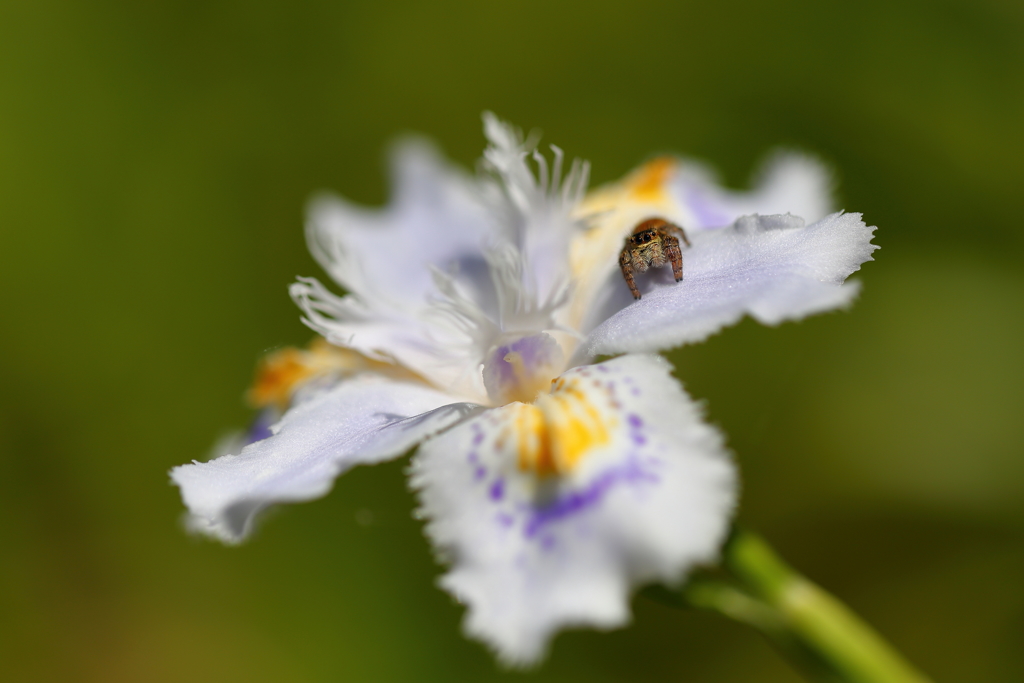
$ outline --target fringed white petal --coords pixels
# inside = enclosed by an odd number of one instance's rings
[[[533,324],[527,316],[537,310],[552,312],[563,304],[571,278],[568,256],[570,241],[577,228],[573,215],[585,192],[589,177],[589,164],[575,159],[563,177],[564,152],[552,145],[553,160],[549,166],[547,159],[534,148],[535,140],[524,140],[518,130],[489,113],[484,114],[485,133],[490,143],[484,154],[484,168],[491,173],[493,182],[485,187],[489,204],[501,221],[505,241],[514,247],[517,257],[517,282],[505,284],[506,291],[517,293],[515,299],[531,301],[530,305],[516,310],[502,309],[505,325],[522,329]],[[528,162],[532,160],[537,167],[536,175]]]
[[[311,202],[308,213],[307,236],[312,254],[334,280],[360,299],[364,307],[378,312],[395,310],[414,312],[427,306],[429,294],[433,291],[431,266],[447,270],[455,268],[471,273],[479,269],[482,246],[493,239],[494,220],[480,200],[477,182],[448,164],[428,143],[410,139],[394,148],[391,163],[393,196],[388,206],[373,210],[353,205],[337,197],[323,196]]]
[[[490,144],[485,153],[486,178],[471,180],[448,168],[431,149],[419,143],[400,146],[395,157],[396,192],[390,207],[371,212],[332,198],[318,200],[311,206],[308,233],[311,250],[330,275],[350,292],[340,297],[312,278],[301,278],[291,288],[292,297],[304,312],[304,322],[333,343],[356,350],[370,358],[399,363],[431,381],[437,387],[472,400],[486,400],[478,369],[490,349],[511,339],[563,327],[555,314],[567,301],[570,279],[567,252],[574,225],[570,215],[586,187],[586,165],[576,162],[563,180],[561,151],[556,149],[552,168],[534,151],[539,180],[527,162],[533,147],[512,128],[488,114],[484,123]]]
[[[440,324],[434,308],[410,318],[400,309],[384,310],[366,307],[363,301],[352,295],[341,297],[334,294],[315,278],[300,278],[289,289],[292,298],[304,313],[303,322],[335,345],[356,351],[373,360],[397,364],[428,380],[431,384],[463,400],[486,402],[486,392],[476,371],[480,355],[462,332],[450,324]]]
[[[515,403],[483,413],[424,443],[414,460],[412,484],[419,491],[428,535],[450,568],[440,583],[468,608],[465,623],[466,634],[487,641],[508,665],[528,665],[542,657],[553,634],[563,627],[588,625],[607,629],[629,621],[629,593],[634,586],[651,580],[676,584],[695,563],[712,562],[725,535],[735,499],[735,474],[718,432],[702,421],[700,411],[669,373],[670,365],[658,356],[629,356],[565,372],[534,405]]]
[[[644,298],[635,302],[619,274],[610,275],[596,298],[595,320],[605,319],[589,335],[579,351],[581,356],[660,350],[699,341],[748,314],[763,323],[772,325],[850,304],[858,290],[856,283],[843,285],[845,279],[871,257],[877,246],[870,243],[875,228],[866,226],[859,214],[836,213],[806,227],[800,218],[788,215],[744,217],[728,228],[695,232],[691,237],[693,246],[683,251],[684,279],[676,284],[668,268],[649,271],[636,279]]]
[[[655,217],[663,218],[683,227],[690,236],[702,230],[730,225],[741,216],[755,214],[766,215],[790,213],[814,222],[833,209],[832,178],[825,166],[812,157],[793,152],[780,151],[774,154],[756,175],[753,189],[746,191],[729,190],[721,186],[708,168],[695,161],[669,156],[652,159],[619,181],[601,187],[589,193],[577,209],[577,216],[591,228],[575,235],[571,248],[572,272],[576,285],[566,321],[584,334],[607,317],[601,290],[613,273],[618,273],[618,256],[625,238],[640,221]]]
[[[271,504],[311,500],[327,493],[336,477],[353,466],[383,461],[400,455],[427,436],[448,427],[478,408],[469,404],[453,404],[450,396],[419,385],[365,376],[347,380],[333,389],[308,399],[287,412],[272,429],[273,435],[244,447],[238,455],[225,455],[209,462],[177,466],[170,473],[190,511],[189,527],[228,542],[238,542],[252,531],[256,515]]]
[[[395,192],[390,205],[376,211],[361,208],[334,197],[321,197],[310,204],[307,235],[312,253],[334,280],[349,290],[346,296],[338,296],[313,278],[300,278],[289,291],[304,313],[304,322],[336,345],[354,349],[372,359],[398,363],[430,380],[435,386],[473,400],[487,396],[478,380],[466,377],[466,368],[479,364],[480,355],[462,333],[431,314],[437,301],[436,272],[446,273],[477,308],[487,310],[496,298],[484,247],[497,239],[498,224],[485,202],[478,182],[447,165],[429,145],[420,141],[408,141],[396,147],[391,164]]]

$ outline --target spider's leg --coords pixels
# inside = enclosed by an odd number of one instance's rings
[[[681,250],[679,244],[679,239],[670,235],[666,235],[663,239],[664,251],[671,263],[674,277],[676,282],[683,280],[683,266]]]
[[[685,233],[682,227],[674,224],[668,223],[664,229],[673,235],[682,239],[683,243],[688,247],[692,246]]]
[[[636,285],[634,279],[632,261],[628,250],[624,250],[620,255],[620,267],[624,278],[635,300],[641,299],[641,294]]]

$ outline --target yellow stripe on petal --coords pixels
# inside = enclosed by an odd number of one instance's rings
[[[248,401],[253,407],[262,408],[273,404],[282,408],[286,406],[290,398],[293,387],[310,376],[311,371],[304,358],[305,351],[293,347],[289,347],[269,354],[260,360],[257,366],[255,379],[247,394]]]
[[[680,206],[670,190],[670,184],[680,168],[680,161],[673,157],[664,156],[650,160],[619,181],[598,188],[590,192],[576,209],[575,216],[590,227],[574,235],[570,248],[570,269],[576,286],[565,323],[572,327],[579,329],[592,305],[594,296],[612,271],[618,270],[618,258],[626,237],[641,220],[659,217],[669,220],[679,220]]]
[[[564,475],[571,473],[592,452],[609,444],[612,432],[619,422],[613,416],[600,410],[593,399],[603,400],[603,395],[589,396],[582,388],[581,381],[574,378],[567,381],[563,378],[554,383],[550,394],[539,396],[534,404],[513,404],[507,408],[517,411],[511,422],[518,448],[518,466],[520,470],[531,472],[539,476]]]
[[[628,197],[634,201],[653,204],[667,202],[668,196],[666,191],[667,183],[675,173],[679,163],[673,157],[659,157],[648,162],[639,168],[626,179],[626,188]]]
[[[512,423],[518,447],[517,463],[520,470],[529,471],[541,476],[547,476],[559,473],[552,455],[550,434],[543,413],[535,405],[516,403],[507,407],[516,411]]]
[[[669,183],[678,171],[680,164],[678,159],[668,156],[651,159],[620,180],[597,188],[588,193],[575,212],[581,218],[624,213],[631,214],[637,211],[669,211],[677,206],[668,189]],[[597,223],[607,227],[608,221],[598,219]]]
[[[420,380],[414,373],[394,365],[370,359],[355,351],[335,346],[321,338],[317,338],[305,349],[288,347],[269,353],[260,360],[257,366],[255,379],[247,394],[247,400],[254,408],[262,408],[273,405],[283,410],[287,407],[296,391],[311,380],[325,376],[347,377],[363,372],[373,372],[397,379]]]
[[[556,467],[560,473],[572,472],[588,453],[609,443],[609,429],[615,426],[609,424],[585,395],[570,388],[555,395],[542,397],[538,402],[547,417]]]

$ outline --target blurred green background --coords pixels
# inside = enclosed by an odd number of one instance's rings
[[[786,681],[800,680],[755,633],[708,613],[675,612],[637,598],[634,626],[609,634],[581,630],[560,635],[544,667],[529,673],[503,673],[481,646],[458,635],[462,609],[432,585],[437,574],[403,480],[403,461],[352,472],[323,500],[278,511],[250,544],[233,549],[188,537],[180,528],[181,502],[165,475],[170,466],[205,456],[216,437],[250,419],[241,397],[262,351],[310,339],[285,291],[296,274],[320,275],[302,243],[303,205],[310,193],[325,187],[371,205],[387,199],[383,152],[394,136],[414,130],[432,137],[454,160],[471,167],[483,147],[479,113],[486,108],[591,161],[596,184],[617,178],[653,152],[673,151],[708,159],[738,188],[765,153],[781,143],[819,153],[839,171],[841,205],[879,226],[877,260],[862,268],[863,296],[853,309],[771,329],[747,322],[672,356],[689,389],[727,433],[744,474],[741,520],[764,533],[789,560],[858,610],[936,681],[1024,680],[1024,232],[1019,215],[1024,139],[1024,4],[1014,0],[902,0],[741,2],[440,3],[4,1],[0,8],[0,678],[11,681]]]

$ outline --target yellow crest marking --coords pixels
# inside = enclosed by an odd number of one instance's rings
[[[514,421],[514,430],[517,436],[518,454],[517,465],[521,471],[531,471],[541,476],[547,476],[559,473],[550,448],[551,440],[543,414],[536,406],[518,403],[513,405],[517,411]]]
[[[315,371],[307,361],[306,354],[309,352],[292,347],[288,347],[271,353],[261,359],[258,364],[253,384],[247,394],[248,402],[256,408],[261,408],[274,404],[281,408],[286,407],[290,399],[293,389],[313,375]]]
[[[627,179],[627,188],[630,198],[636,201],[654,203],[663,202],[666,198],[665,189],[668,181],[675,172],[677,165],[676,160],[671,157],[658,157],[644,164]]]
[[[247,394],[247,400],[255,409],[274,405],[282,410],[287,408],[295,391],[308,381],[318,377],[330,375],[345,377],[362,372],[371,372],[398,379],[421,381],[417,376],[401,367],[370,359],[355,351],[335,346],[320,337],[312,341],[307,349],[288,347],[271,352],[262,358],[257,365],[254,381]]]
[[[579,387],[575,378],[566,382],[563,378],[552,384],[552,393],[539,396],[534,404],[513,404],[517,413],[512,421],[518,447],[517,463],[520,470],[532,472],[540,476],[563,475],[572,472],[589,453],[609,443],[616,423],[603,416],[591,399]]]

